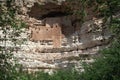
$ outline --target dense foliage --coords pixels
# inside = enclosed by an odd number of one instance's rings
[[[73,70],[60,70],[58,71],[53,74],[49,75],[48,73],[40,72],[33,73],[29,74],[24,72],[19,74],[17,80],[79,80],[79,76],[78,72],[77,72]]]
[[[0,38],[0,43],[3,43],[0,46],[0,80],[16,80],[16,76],[17,78],[16,73],[18,72],[18,68],[16,62],[15,64],[14,59],[12,53],[15,50],[16,38],[17,37],[19,36],[15,34],[21,33],[19,32],[21,31],[20,28],[24,27],[24,23],[17,19],[16,16],[17,10],[16,10],[17,8],[15,6],[14,0],[6,0],[4,3],[4,1],[2,2],[1,0],[0,5],[0,29],[1,33]],[[14,45],[10,47],[10,46],[7,45],[7,41],[10,41],[14,43]]]

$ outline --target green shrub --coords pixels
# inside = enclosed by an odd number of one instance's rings
[[[79,80],[79,73],[76,71],[68,69],[69,70],[59,70],[50,75],[48,73],[40,72],[33,74],[35,75],[31,77],[34,79],[28,79],[31,80]]]
[[[90,65],[85,66],[85,73],[84,71],[81,75],[81,80],[120,80],[120,45],[118,42],[117,44],[113,44],[110,48],[105,49],[100,52],[102,52],[102,56],[96,59],[95,62]]]
[[[79,73],[77,71],[70,69],[66,70],[60,70],[55,73],[52,75],[51,75],[49,80],[79,80]]]
[[[68,69],[69,70],[59,70],[50,75],[47,73],[39,71],[41,72],[31,73],[23,72],[25,71],[19,72],[20,71],[11,74],[11,76],[13,77],[9,78],[3,80],[79,80],[79,73],[77,71]]]

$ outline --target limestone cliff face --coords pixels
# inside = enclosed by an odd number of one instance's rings
[[[14,55],[18,60],[20,64],[21,64],[27,69],[33,70],[34,69],[42,69],[49,70],[53,69],[64,68],[74,65],[78,66],[79,65],[79,60],[81,60],[87,62],[93,62],[92,57],[93,56],[98,53],[97,52],[97,51],[105,47],[109,44],[110,34],[110,33],[106,27],[103,31],[102,27],[102,23],[103,23],[102,19],[95,19],[92,15],[92,20],[85,21],[82,25],[76,20],[76,17],[66,14],[65,7],[65,6],[61,3],[65,1],[63,0],[16,0],[16,5],[20,7],[20,13],[16,16],[24,21],[25,21],[28,27],[27,29],[22,30],[26,32],[19,34],[22,36],[18,38],[22,38],[27,40],[21,45],[20,50],[16,53],[14,53]]]

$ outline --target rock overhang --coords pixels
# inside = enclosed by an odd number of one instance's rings
[[[42,5],[38,3],[34,3],[34,4],[27,13],[30,17],[33,17],[37,19],[43,19],[49,17],[59,17],[64,16],[71,15],[70,11],[70,7],[69,9],[68,6],[67,7],[64,3],[60,5],[59,5],[55,3],[49,2],[50,3],[46,3]]]

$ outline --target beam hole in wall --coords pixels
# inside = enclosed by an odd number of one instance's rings
[[[35,32],[38,33],[39,33],[39,31]]]

